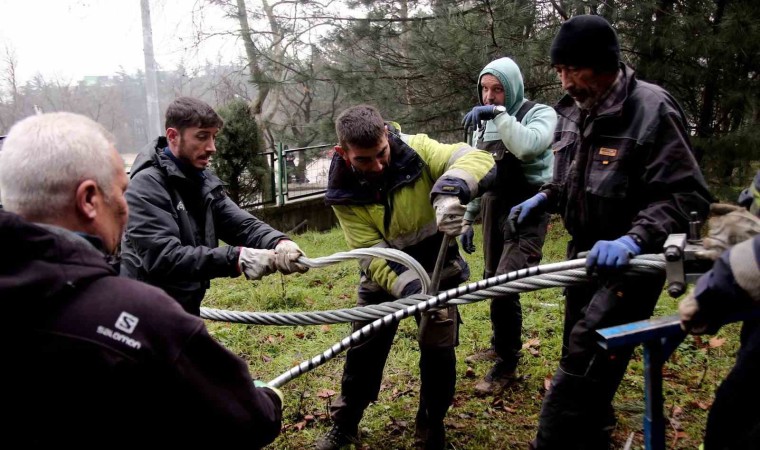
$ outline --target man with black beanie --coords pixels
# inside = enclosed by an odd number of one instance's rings
[[[668,234],[686,232],[692,210],[704,219],[711,197],[690,147],[684,113],[670,94],[660,87],[637,79],[632,69],[620,61],[620,52],[616,33],[603,17],[583,14],[572,18],[562,25],[551,46],[551,61],[567,94],[556,105],[559,118],[552,146],[555,156],[553,181],[543,186],[538,194],[512,209],[519,226],[529,215],[542,211],[559,212],[571,237],[567,251],[568,259],[577,258],[579,253],[588,251],[586,266],[589,273],[596,275],[588,285],[567,288],[562,357],[543,404],[536,438],[532,443],[533,449],[610,449],[610,432],[615,422],[612,400],[626,369],[634,347],[605,351],[597,345],[596,333],[599,329],[645,319],[651,316],[664,284],[664,274],[634,279],[623,274],[632,257],[644,253],[659,253]]]

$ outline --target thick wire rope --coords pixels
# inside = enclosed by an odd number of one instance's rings
[[[574,260],[542,265],[511,272],[462,286],[456,289],[464,290],[460,297],[450,299],[449,304],[456,305],[468,304],[501,295],[525,292],[547,288],[584,284],[590,279],[585,272],[585,259]],[[374,320],[415,304],[419,301],[403,298],[391,302],[350,308],[321,311],[277,313],[267,312],[248,312],[201,308],[201,317],[205,319],[235,323],[286,326],[332,324]],[[405,253],[395,249],[359,249],[348,252],[338,253],[329,257],[313,259],[300,257],[299,261],[313,268],[322,267],[339,262],[366,256],[374,256],[392,260],[411,268],[417,266],[416,271],[423,281],[423,294],[429,288],[430,280],[427,274],[418,262]],[[664,259],[662,255],[641,255],[631,260],[630,274],[651,271],[658,272],[664,269]],[[526,278],[531,278],[520,283],[503,284]]]
[[[451,289],[432,296],[421,294],[396,301],[383,304],[383,306],[396,305],[401,308],[393,312],[387,313],[338,342],[320,354],[293,367],[267,383],[274,387],[280,387],[295,378],[320,366],[349,348],[365,341],[379,329],[413,315],[434,309],[450,302],[454,304],[465,304],[508,293],[525,292],[547,288],[582,284],[588,282],[590,277],[585,272],[585,258],[524,269]],[[629,276],[638,276],[655,274],[665,269],[664,255],[643,255],[632,259],[630,268],[624,275]],[[300,319],[311,320],[322,312],[304,313]],[[387,258],[384,253],[391,249],[371,249],[379,254],[371,256]],[[355,258],[357,250],[341,255],[342,260]],[[361,308],[353,308],[349,310],[337,310],[348,314]],[[412,262],[394,260],[412,267]],[[365,310],[361,312],[379,314],[379,310],[369,311]],[[301,262],[314,264],[303,257]],[[404,254],[401,259],[410,258]],[[329,311],[336,317],[335,311]]]

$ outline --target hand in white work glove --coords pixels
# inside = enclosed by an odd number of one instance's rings
[[[296,243],[287,239],[282,239],[276,246],[274,250],[276,254],[275,265],[277,270],[284,274],[290,274],[295,272],[302,273],[308,271],[308,267],[298,262],[298,258],[305,255],[304,253]]]
[[[239,271],[244,274],[247,279],[252,280],[257,280],[276,271],[275,261],[276,257],[275,251],[271,250],[257,249],[241,247],[238,262]]]
[[[457,196],[449,195],[438,195],[433,202],[433,206],[435,210],[437,224],[439,231],[453,237],[457,236],[461,234],[465,225],[464,220],[464,215],[466,211],[466,206],[461,204]]]
[[[704,250],[696,253],[697,258],[717,260],[723,252],[734,245],[751,238],[760,233],[760,219],[741,207],[729,204],[714,203],[710,205],[711,216],[708,222],[709,228],[708,236],[703,239]]]

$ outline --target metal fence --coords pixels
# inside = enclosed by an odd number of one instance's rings
[[[334,150],[334,144],[327,144],[291,149],[279,142],[276,151],[269,151],[262,154],[266,160],[269,168],[268,180],[255,195],[252,207],[276,204],[282,205],[292,200],[324,194],[326,190],[330,163]]]

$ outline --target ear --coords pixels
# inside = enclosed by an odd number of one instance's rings
[[[77,212],[77,215],[91,221],[95,219],[99,206],[101,194],[94,180],[85,180],[78,185],[75,194],[75,204]]]
[[[179,131],[175,128],[167,128],[166,133],[166,135],[167,141],[173,145],[176,145],[179,137],[180,137],[180,135]]]
[[[347,160],[347,156],[345,151],[340,145],[336,145],[334,148],[335,151],[345,160]]]

